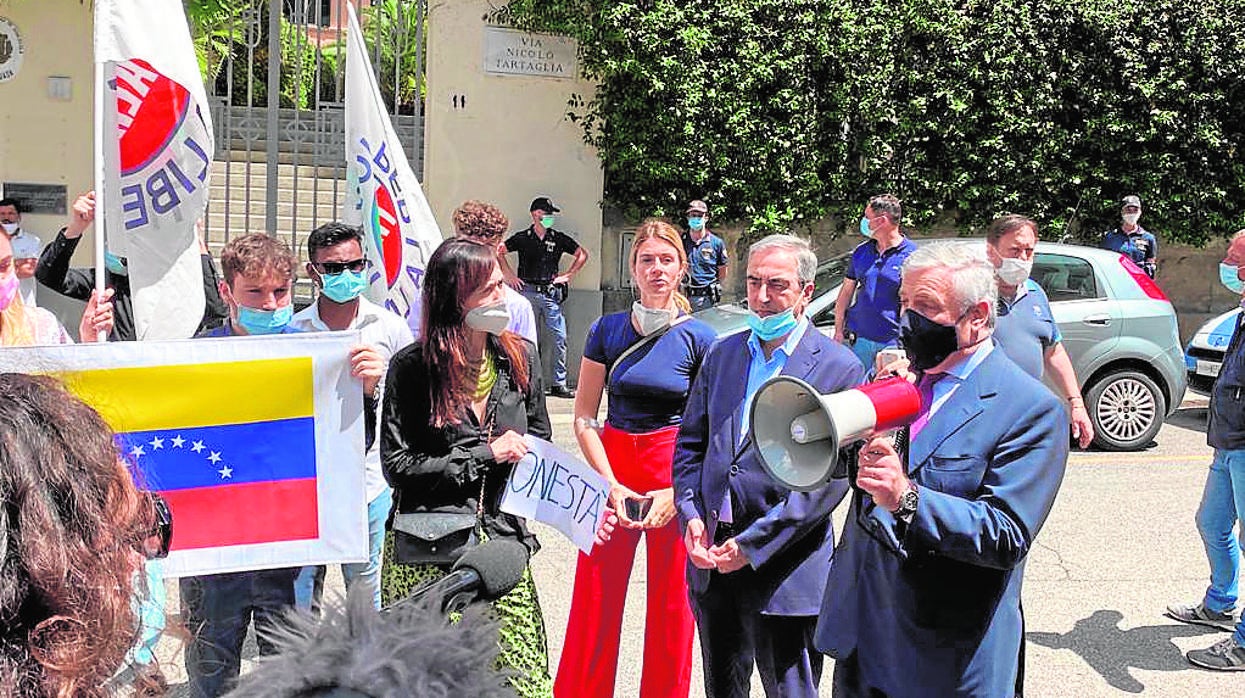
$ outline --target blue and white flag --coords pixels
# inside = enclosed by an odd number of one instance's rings
[[[342,218],[348,224],[364,226],[365,252],[372,264],[369,274],[369,299],[406,318],[417,338],[420,332],[420,293],[426,262],[443,238],[416,176],[411,168],[393,127],[377,84],[353,4],[348,4],[348,26],[345,92],[345,123],[348,182]]]

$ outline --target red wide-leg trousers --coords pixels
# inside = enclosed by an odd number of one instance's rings
[[[647,535],[647,597],[641,698],[686,698],[690,689],[694,621],[689,604],[685,575],[686,553],[676,520],[671,520],[665,527],[641,531],[616,527],[609,542],[594,547],[591,555],[579,554],[569,621],[554,688],[556,698],[613,698],[624,606],[635,553],[642,532]],[[601,436],[613,472],[622,484],[641,494],[671,486],[671,466],[677,427],[636,435],[606,426]]]

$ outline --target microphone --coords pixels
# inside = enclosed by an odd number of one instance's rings
[[[406,604],[417,603],[429,595],[442,597],[442,608],[445,613],[459,612],[475,601],[492,601],[505,595],[519,583],[531,557],[527,547],[516,541],[504,539],[494,539],[482,543],[466,552],[455,564],[447,576],[419,587],[406,598],[388,607],[388,611]]]

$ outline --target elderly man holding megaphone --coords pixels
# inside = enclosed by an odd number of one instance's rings
[[[1015,365],[992,341],[997,299],[995,273],[979,246],[947,241],[922,246],[904,262],[901,287],[901,343],[909,361],[889,367],[914,382],[919,399],[892,378],[842,395],[806,396],[778,379],[761,390],[757,409],[773,416],[769,423],[753,423],[761,463],[776,477],[807,488],[833,474],[833,454],[851,440],[866,436],[854,468],[846,469],[856,490],[847,526],[830,571],[816,633],[816,646],[836,659],[833,696],[1021,696],[1024,645],[1021,594],[1024,561],[1053,504],[1067,463],[1069,422],[1059,400],[1042,384]],[[911,422],[895,436],[890,427]]]

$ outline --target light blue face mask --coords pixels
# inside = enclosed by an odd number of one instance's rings
[[[238,305],[238,323],[249,335],[263,335],[276,334],[282,332],[292,319],[294,312],[292,303],[272,311],[268,311],[250,308],[242,305]]]
[[[1245,282],[1239,278],[1237,266],[1221,262],[1219,266],[1220,280],[1223,285],[1234,294],[1242,294],[1245,290]]]
[[[870,222],[868,218],[862,217],[859,224],[860,232],[863,236],[867,238],[871,236]]]
[[[128,276],[128,270],[124,261],[119,257],[107,251],[105,253],[105,269],[115,275],[124,276]]]
[[[363,272],[354,272],[347,269],[338,274],[328,275],[321,275],[322,293],[335,303],[347,303],[357,298],[365,292],[368,286]]]
[[[798,322],[794,315],[793,308],[779,313],[762,318],[753,311],[748,312],[747,320],[748,326],[760,341],[769,341],[785,335],[795,328]]]
[[[687,221],[690,229],[696,231],[702,230],[705,224],[705,220],[703,217],[695,216],[696,217],[688,216]]]

